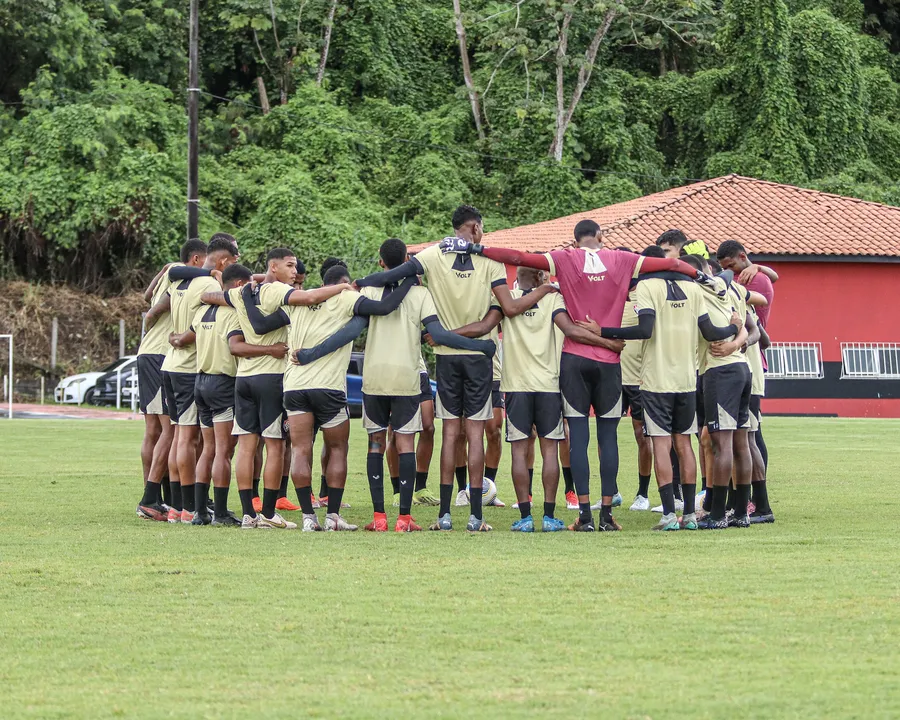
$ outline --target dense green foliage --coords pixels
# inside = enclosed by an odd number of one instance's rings
[[[485,211],[488,229],[547,219],[732,171],[900,205],[900,69],[896,4],[838,0],[624,0],[616,5],[576,0],[460,0],[471,77],[465,78],[452,0],[207,0],[201,4],[201,234],[230,229],[251,260],[274,243],[290,244],[313,267],[327,254],[345,255],[361,271],[388,234],[413,242],[441,237],[453,206],[470,201]],[[8,275],[117,288],[133,284],[174,252],[185,236],[187,3],[173,0],[1,0],[0,10],[0,270]]]

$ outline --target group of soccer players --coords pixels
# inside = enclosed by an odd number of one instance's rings
[[[453,235],[410,257],[402,240],[388,239],[380,247],[380,271],[352,282],[345,264],[333,257],[321,268],[323,287],[304,291],[305,268],[288,247],[268,252],[265,272],[256,275],[240,264],[236,239],[223,233],[184,244],[179,262],[164,266],[145,293],[150,305],[138,357],[139,392],[146,425],[142,454],[145,486],[136,514],[149,520],[273,529],[298,528],[278,510],[301,510],[303,531],[358,529],[341,516],[350,436],[345,379],[353,343],[367,328],[363,381],[363,423],[368,435],[367,473],[373,508],[371,531],[389,530],[383,479],[386,454],[398,510],[395,532],[421,531],[411,514],[413,504],[439,506],[432,530],[451,531],[450,501],[470,505],[468,531],[484,532],[483,503],[500,501],[482,494],[496,476],[504,411],[519,518],[511,530],[533,533],[532,482],[535,445],[542,456],[543,532],[567,529],[555,514],[561,459],[568,507],[579,511],[571,531],[620,530],[611,510],[619,502],[617,428],[624,411],[630,411],[639,447],[639,488],[632,510],[648,509],[647,491],[653,463],[662,502],[659,530],[737,527],[773,521],[765,486],[767,456],[759,427],[759,401],[764,383],[760,350],[771,292],[752,292],[737,282],[775,274],[748,262],[744,248],[730,240],[718,250],[724,272],[701,244],[671,230],[642,253],[602,248],[601,227],[587,219],[574,226],[574,246],[540,255],[482,246],[482,216],[466,204],[452,214]],[[591,506],[588,446],[593,412],[600,459],[600,503]],[[436,417],[441,420],[440,491],[436,498],[426,489]],[[695,512],[697,463],[690,437],[701,428],[701,462],[705,511]],[[313,444],[322,432],[320,498],[312,492]],[[437,393],[434,397],[421,350],[426,342],[435,348]],[[242,517],[227,510],[233,456]],[[518,266],[515,288],[508,288],[505,264]],[[300,505],[286,498],[290,477]],[[325,506],[324,527],[315,510]]]

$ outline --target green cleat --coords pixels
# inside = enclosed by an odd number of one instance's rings
[[[413,497],[413,505],[428,506],[440,506],[440,499],[434,496],[425,488],[421,490],[415,491]]]
[[[652,530],[657,531],[676,531],[680,529],[680,525],[677,517],[675,513],[670,513],[662,516],[658,524],[652,527]]]

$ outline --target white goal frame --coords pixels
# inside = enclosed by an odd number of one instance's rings
[[[4,388],[8,393],[7,397],[8,401],[8,418],[13,419],[13,403],[14,381],[13,341],[13,335],[9,334],[0,334],[0,340],[7,339],[9,343],[8,379],[7,381],[8,385]]]

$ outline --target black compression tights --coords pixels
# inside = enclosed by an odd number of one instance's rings
[[[616,418],[610,419],[596,418],[598,444],[601,456],[600,467],[602,496],[614,496],[617,491],[617,477],[619,461],[617,438],[617,428],[619,420]],[[573,418],[568,419],[570,438],[570,459],[574,484],[578,495],[589,495],[590,468],[588,459],[589,427],[588,418]]]
[[[755,434],[757,446],[761,454],[765,468],[768,470],[769,462],[768,454],[762,432],[761,425]]]

